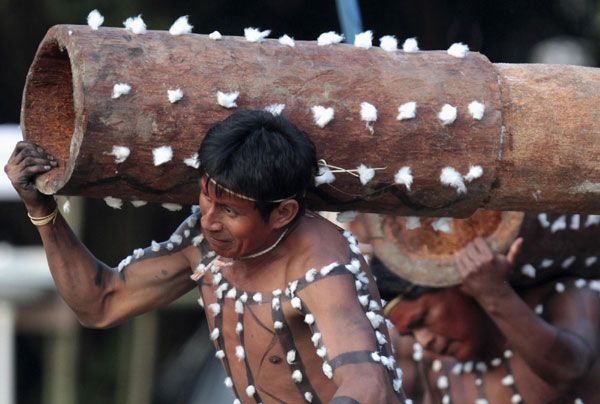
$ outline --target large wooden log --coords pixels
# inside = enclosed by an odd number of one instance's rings
[[[239,37],[225,37],[217,42],[203,35],[172,36],[167,32],[152,31],[138,36],[120,28],[101,28],[95,32],[86,26],[54,26],[41,43],[29,72],[23,98],[21,122],[25,138],[38,143],[59,157],[60,167],[37,179],[41,192],[195,204],[198,192],[195,170],[182,162],[195,153],[207,128],[234,112],[217,104],[216,92],[239,92],[237,108],[261,109],[270,104],[286,104],[283,114],[308,134],[317,144],[319,157],[331,165],[353,170],[361,164],[378,169],[373,180],[363,186],[355,176],[336,172],[336,182],[313,189],[308,196],[312,209],[340,211],[355,210],[403,215],[468,217],[477,209],[546,211],[551,212],[600,212],[600,109],[597,102],[600,94],[600,69],[566,66],[524,65],[493,65],[483,55],[471,52],[463,59],[440,52],[386,52],[379,48],[361,49],[348,45],[317,46],[315,41],[298,41],[293,49],[272,40],[252,44]],[[441,169],[451,167],[464,176],[473,164],[483,167],[483,176],[466,183],[466,193],[440,182]],[[322,129],[314,123],[311,106],[334,107],[336,117]],[[360,116],[360,103],[369,102],[377,108],[378,117],[372,134]],[[169,144],[175,153],[171,162],[158,166],[153,165],[152,149]],[[415,119],[397,121],[398,106],[408,101],[418,102]],[[437,115],[445,103],[458,107],[456,122],[444,126]],[[410,166],[414,180],[410,187],[394,184],[394,175],[403,166]],[[119,165],[110,153],[114,145],[130,147],[131,156]],[[479,121],[468,114],[468,104],[475,100],[485,104],[485,115]],[[115,83],[129,83],[131,93],[112,100],[111,93]],[[167,98],[167,90],[181,88],[185,97],[172,105]]]

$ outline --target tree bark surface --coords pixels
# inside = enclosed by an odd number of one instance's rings
[[[345,44],[318,46],[315,41],[297,41],[293,49],[271,39],[253,44],[237,36],[216,41],[197,34],[174,36],[163,30],[136,35],[123,29],[60,25],[51,28],[40,45],[28,75],[23,98],[21,123],[25,139],[38,143],[59,158],[60,167],[38,178],[37,185],[41,192],[189,204],[198,202],[197,172],[182,161],[196,152],[207,129],[236,111],[217,104],[217,92],[239,92],[236,109],[262,109],[271,104],[286,104],[282,113],[315,141],[319,158],[334,166],[354,171],[361,164],[378,170],[365,186],[351,173],[337,171],[335,183],[317,186],[307,194],[311,209],[339,211],[352,210],[422,216],[468,217],[477,209],[546,211],[551,212],[600,212],[600,203],[600,69],[566,66],[492,64],[482,54],[471,52],[459,59],[441,51],[387,52],[379,48],[361,49]],[[335,118],[323,128],[316,125],[310,108],[316,105],[334,108]],[[445,167],[452,167],[464,182],[466,193],[441,182],[440,175]],[[167,145],[173,149],[173,160],[155,167],[151,150]],[[397,121],[398,107],[411,100],[417,103],[416,118]],[[369,128],[359,112],[364,101],[377,107],[377,120]],[[445,103],[457,107],[457,119],[445,126],[437,116]],[[395,175],[402,167],[410,167],[414,181],[409,186],[395,183]],[[112,146],[127,146],[132,154],[122,163],[115,163]],[[486,105],[482,120],[474,119],[467,109],[472,100]],[[129,83],[131,92],[113,100],[111,93],[115,83]],[[481,166],[484,174],[470,181],[464,178],[472,166]],[[167,90],[181,88],[184,98],[170,104]]]

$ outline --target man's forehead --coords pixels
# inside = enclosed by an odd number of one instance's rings
[[[215,182],[211,181],[209,177],[205,175],[206,176],[201,177],[200,186],[210,200],[219,203],[243,207],[255,206],[254,202],[241,198],[230,192],[225,188],[221,187],[217,184]]]

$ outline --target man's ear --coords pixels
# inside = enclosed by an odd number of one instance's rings
[[[296,216],[299,210],[299,206],[297,200],[290,199],[282,202],[271,212],[269,220],[269,225],[274,229],[278,229],[283,227],[290,223]]]

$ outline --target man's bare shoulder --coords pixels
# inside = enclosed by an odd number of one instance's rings
[[[344,236],[342,230],[330,222],[323,218],[316,216],[305,216],[300,219],[294,232],[295,233],[293,241],[295,253],[291,262],[289,276],[294,277],[302,277],[307,270],[314,268],[318,269],[336,262],[340,264],[345,264],[349,262],[350,252],[348,240]]]

